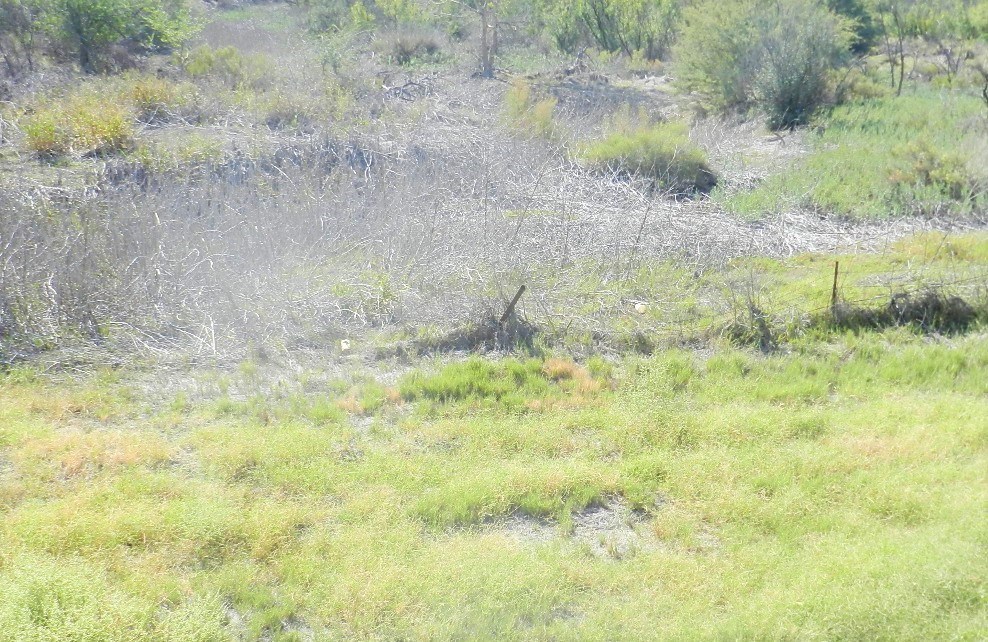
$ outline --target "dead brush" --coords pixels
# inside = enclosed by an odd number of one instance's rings
[[[442,45],[437,35],[426,30],[418,29],[404,29],[382,39],[382,53],[388,57],[393,63],[402,66],[409,65],[416,61],[431,62],[441,59]]]
[[[493,308],[480,314],[478,321],[469,321],[436,338],[423,339],[415,342],[416,351],[421,354],[464,351],[508,351],[517,350],[536,351],[536,338],[542,333],[538,327],[519,314],[513,314],[503,323]]]
[[[959,296],[949,295],[935,289],[930,289],[917,294],[895,293],[884,307],[872,307],[856,305],[852,303],[837,303],[828,316],[830,325],[837,328],[854,330],[865,329],[879,329],[898,326],[914,326],[925,332],[951,334],[965,331],[984,314],[983,306],[976,307]]]

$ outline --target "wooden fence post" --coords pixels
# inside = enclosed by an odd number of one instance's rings
[[[838,291],[839,262],[840,261],[835,261],[833,283],[830,307],[832,312],[836,311]]]
[[[526,290],[526,285],[522,284],[519,289],[505,310],[499,321],[502,326],[507,322],[517,303]]]

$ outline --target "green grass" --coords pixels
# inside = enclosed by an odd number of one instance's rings
[[[646,260],[632,265],[617,278],[594,262],[576,263],[573,267],[529,278],[530,288],[550,293],[565,304],[573,323],[547,327],[545,331],[575,351],[588,351],[601,344],[625,352],[649,352],[661,346],[721,337],[736,322],[748,322],[749,304],[757,308],[783,343],[818,340],[817,327],[828,316],[833,284],[834,262],[839,262],[838,301],[869,309],[885,309],[894,294],[938,291],[962,297],[972,305],[982,323],[988,320],[983,284],[988,273],[988,235],[981,232],[957,233],[930,232],[909,236],[890,244],[883,252],[809,253],[782,259],[747,257],[736,259],[722,267],[696,271],[692,266]]]
[[[724,639],[875,640],[978,639],[988,625],[988,544],[984,506],[988,500],[988,342],[982,334],[935,341],[902,331],[832,335],[768,357],[726,347],[707,354],[668,349],[651,356],[577,364],[565,358],[485,360],[424,364],[390,386],[365,376],[348,383],[281,382],[266,388],[264,372],[250,362],[157,403],[139,392],[137,374],[109,371],[76,380],[53,380],[26,367],[5,374],[0,387],[0,639],[146,640],[301,639]],[[633,511],[625,527],[580,535],[587,508],[620,503]]]
[[[910,95],[871,99],[841,106],[819,121],[821,132],[812,139],[812,152],[785,172],[770,176],[752,191],[717,195],[732,212],[754,217],[784,210],[794,205],[820,212],[862,218],[880,218],[900,215],[967,214],[983,210],[988,203],[988,175],[984,171],[983,142],[988,127],[982,102],[972,95],[921,89]]]

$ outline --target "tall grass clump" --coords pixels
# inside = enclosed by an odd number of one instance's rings
[[[164,120],[173,112],[189,105],[195,97],[195,89],[190,83],[178,83],[162,78],[151,76],[134,76],[125,79],[121,93],[124,98],[132,103],[137,112],[138,119],[144,122]]]
[[[103,155],[125,150],[132,146],[134,139],[134,109],[125,101],[103,99],[94,94],[72,96],[63,102],[46,105],[28,117],[23,127],[29,149],[43,158],[51,159],[67,155],[82,156]]]
[[[439,62],[442,58],[442,45],[437,35],[427,30],[416,28],[404,28],[382,40],[383,53],[395,64],[404,66],[419,63]]]
[[[558,130],[554,117],[558,100],[553,97],[540,98],[529,84],[520,80],[512,83],[505,95],[505,103],[508,119],[511,125],[529,132],[539,137],[552,140],[558,136]]]
[[[681,122],[668,122],[634,129],[613,132],[604,139],[589,146],[584,155],[591,165],[601,170],[629,176],[637,176],[651,179],[657,188],[681,194],[707,191],[715,185],[716,179],[703,151],[690,142],[688,135],[688,126]]]
[[[267,56],[260,55],[244,56],[240,50],[232,46],[213,48],[207,45],[202,45],[189,51],[178,54],[175,59],[176,63],[183,68],[190,77],[197,80],[212,80],[233,90],[243,89],[264,90],[271,85],[275,65]]]

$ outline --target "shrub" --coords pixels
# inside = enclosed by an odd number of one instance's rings
[[[434,34],[418,29],[402,29],[384,41],[386,54],[392,63],[400,65],[407,65],[417,62],[424,62],[437,61],[441,56],[441,46],[439,40]]]
[[[70,98],[63,103],[40,109],[30,116],[24,126],[28,147],[40,156],[49,159],[65,155],[102,155],[124,150],[132,146],[134,138],[133,113],[131,107],[118,101],[105,100],[95,95],[81,95]]]
[[[179,55],[175,61],[193,78],[200,79],[213,78],[233,89],[245,88],[262,89],[270,85],[274,66],[266,56],[243,56],[238,48],[231,46],[215,48],[203,45]]]
[[[677,122],[661,124],[631,132],[617,132],[590,147],[584,157],[600,169],[630,175],[638,175],[652,179],[657,187],[677,193],[704,192],[710,190],[716,183],[715,175],[707,163],[705,154],[689,141],[687,124]]]
[[[351,27],[362,28],[379,21],[389,23],[393,26],[434,24],[438,14],[437,9],[445,4],[426,0],[303,0],[299,3],[306,7],[309,25],[315,30],[321,31]]]
[[[614,53],[619,52],[630,57],[636,54],[652,61],[664,56],[672,44],[678,28],[682,7],[685,3],[681,0],[564,0],[541,0],[535,4],[539,20],[563,51],[573,51],[589,40],[603,51]]]
[[[870,12],[867,0],[826,0],[826,6],[836,14],[846,19],[854,37],[851,43],[851,47],[854,52],[861,54],[866,53],[877,40],[879,32]]]
[[[740,0],[727,3],[704,2],[687,13],[687,23],[676,51],[681,84],[687,89],[701,93],[713,107],[722,110],[745,110],[756,107],[766,112],[771,128],[781,128],[804,124],[826,98],[829,74],[841,61],[848,48],[850,37],[843,22],[826,9],[808,0],[795,0],[785,3],[765,3],[754,0]]]
[[[194,95],[194,88],[187,83],[181,84],[162,78],[151,76],[135,76],[127,79],[123,92],[123,97],[135,107],[138,113],[138,118],[143,122],[149,122],[162,119],[167,112],[183,107],[191,101]]]
[[[198,26],[192,18],[188,4],[183,0],[54,0],[49,6],[45,17],[45,21],[53,37],[74,51],[83,70],[88,72],[97,71],[99,57],[113,44],[128,41],[150,48],[166,48],[176,46],[184,42],[196,32]]]
[[[971,37],[979,37],[983,38],[988,36],[988,1],[982,0],[979,2],[969,7],[966,22],[968,26],[968,31],[965,35]]]
[[[948,198],[954,200],[963,200],[972,188],[972,180],[967,171],[965,158],[959,154],[942,151],[932,144],[930,140],[919,138],[893,151],[894,157],[900,165],[889,172],[889,180],[893,186],[908,190],[914,188],[930,188]]]

